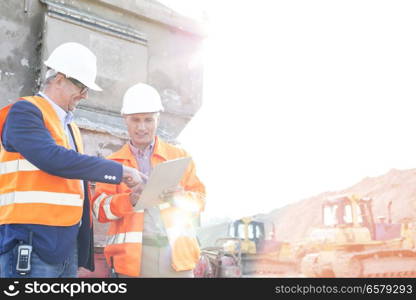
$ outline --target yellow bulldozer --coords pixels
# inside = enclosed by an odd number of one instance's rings
[[[241,245],[242,271],[243,275],[260,274],[289,275],[297,272],[297,265],[293,249],[291,244],[284,241],[276,240],[274,223],[261,221],[251,217],[244,217],[232,223],[230,227],[230,235],[235,238],[239,239],[239,243],[229,243],[229,250],[234,252],[240,250],[234,245]]]
[[[201,254],[201,260],[195,271],[195,277],[236,277],[269,274],[279,276],[289,276],[296,273],[298,269],[298,265],[291,247],[289,243],[276,240],[274,224],[271,222],[266,223],[251,217],[246,217],[233,221],[229,226],[227,237],[217,239],[214,246],[203,248]]]
[[[406,219],[396,224],[391,222],[391,201],[388,206],[388,218],[384,217],[379,218],[380,222],[376,223],[373,215],[371,198],[364,198],[354,195],[343,195],[324,201],[322,208],[322,227],[313,229],[303,243],[304,255],[300,264],[301,272],[307,277],[413,277],[416,273],[415,226],[411,219]]]

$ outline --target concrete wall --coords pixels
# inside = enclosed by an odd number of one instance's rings
[[[128,139],[125,127],[119,114],[122,96],[126,89],[136,82],[143,81],[154,85],[161,95],[165,110],[162,115],[158,134],[169,142],[174,140],[202,105],[202,64],[199,50],[204,34],[199,24],[178,14],[155,1],[144,0],[140,1],[75,0],[1,0],[0,5],[0,36],[2,43],[0,50],[0,106],[6,105],[21,96],[30,95],[37,91],[45,69],[42,63],[56,46],[64,42],[74,41],[87,45],[98,57],[98,84],[103,87],[104,92],[90,92],[88,100],[82,102],[75,113],[76,121],[83,131],[87,154],[105,156],[120,147]]]
[[[2,0],[0,3],[0,37],[1,41],[0,52],[0,106],[6,105],[20,96],[33,94],[37,87],[36,81],[40,70],[40,55],[42,34],[43,18],[43,12],[42,5],[37,1],[30,2],[21,0]]]

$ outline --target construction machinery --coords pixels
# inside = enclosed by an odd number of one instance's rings
[[[221,238],[216,241],[215,246],[204,247],[201,251],[200,261],[194,269],[194,277],[213,278],[242,277],[242,266],[241,251],[234,248],[236,244],[239,250],[241,247],[241,240],[233,238]]]
[[[231,223],[229,227],[229,237],[217,239],[214,247],[207,247],[202,249],[201,261],[196,271],[196,276],[201,277],[234,277],[270,274],[278,276],[297,273],[297,261],[292,249],[292,245],[286,242],[278,241],[275,238],[275,229],[273,223],[267,224],[264,221],[256,220],[252,217],[244,217]]]
[[[308,277],[407,277],[416,275],[416,255],[414,239],[415,235],[414,224],[408,219],[404,220],[399,224],[392,224],[391,219],[391,201],[388,206],[388,218],[387,222],[376,223],[372,210],[372,199],[359,197],[355,195],[343,195],[324,201],[322,208],[322,226],[312,230],[303,244],[304,257],[301,262],[301,272]],[[387,219],[382,216],[381,221]]]
[[[241,242],[242,271],[244,275],[261,274],[265,274],[284,275],[296,272],[297,267],[295,255],[291,244],[287,242],[277,240],[275,234],[275,228],[272,222],[266,224],[264,221],[257,220],[252,217],[244,217],[232,223],[230,227],[230,235],[240,240]]]

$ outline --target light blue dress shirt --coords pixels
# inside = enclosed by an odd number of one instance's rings
[[[158,235],[167,236],[167,234],[162,221],[159,208],[157,207],[152,207],[144,210],[144,219],[143,236],[153,236]],[[153,152],[154,146],[154,140],[145,150],[141,150],[129,143],[130,149],[135,157],[140,171],[146,175],[149,176],[152,170],[151,161],[151,157]]]

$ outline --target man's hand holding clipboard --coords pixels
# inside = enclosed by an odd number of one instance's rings
[[[130,199],[136,211],[156,206],[164,202],[169,196],[179,192],[180,189],[179,184],[191,160],[190,156],[171,160],[155,165],[144,187],[141,186],[133,187]]]

